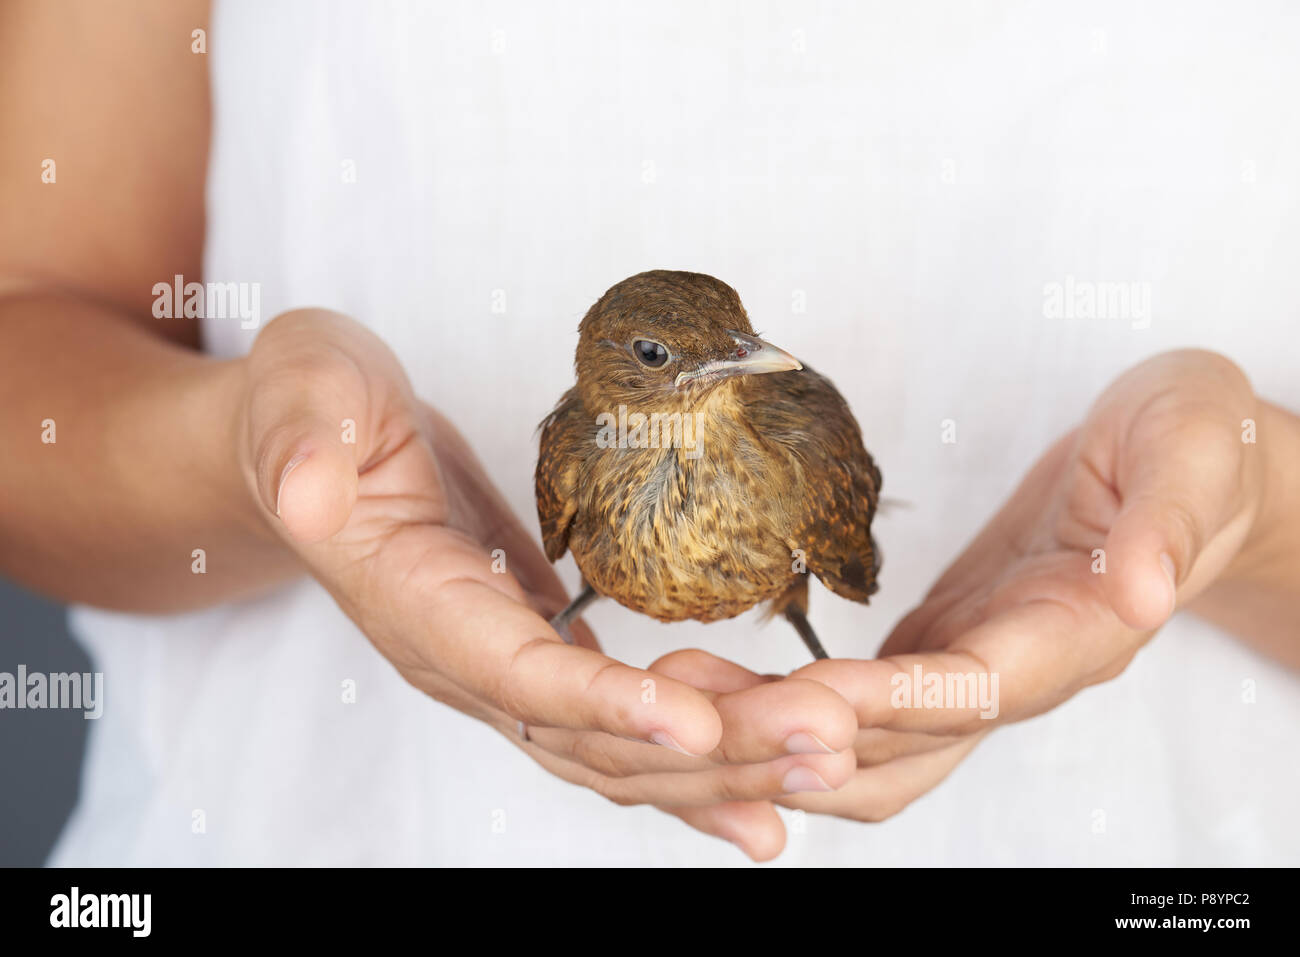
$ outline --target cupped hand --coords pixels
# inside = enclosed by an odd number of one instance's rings
[[[810,664],[792,675],[826,684],[854,705],[860,727],[855,744],[858,767],[849,781],[833,793],[800,795],[779,800],[787,806],[864,821],[882,821],[937,785],[993,727],[1041,714],[1090,685],[1117,677],[1174,610],[1208,589],[1232,562],[1246,560],[1261,501],[1265,469],[1250,429],[1259,405],[1245,376],[1224,357],[1199,350],[1158,355],[1125,373],[1100,396],[1081,425],[1050,448],[1003,507],[936,583],[923,602],[897,625],[874,660],[828,660]],[[765,678],[733,669],[735,686],[758,686]]]
[[[798,678],[742,687],[687,684],[663,668],[635,669],[605,656],[580,622],[574,629],[577,645],[565,645],[546,620],[565,604],[564,589],[540,550],[505,504],[462,437],[441,415],[416,399],[397,359],[377,337],[347,317],[318,309],[283,314],[265,328],[244,360],[244,397],[237,424],[242,469],[273,534],[282,538],[405,680],[434,698],[492,725],[553,773],[623,804],[654,803],[710,833],[730,839],[756,859],[778,854],[785,837],[769,805],[755,827],[752,810],[739,812],[749,826],[737,826],[726,808],[809,789],[828,790],[849,781],[855,766],[852,745],[857,726],[852,707],[822,683]]]

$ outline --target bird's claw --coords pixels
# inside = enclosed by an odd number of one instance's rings
[[[550,625],[566,644],[572,645],[575,643],[570,628],[570,622],[564,619],[564,615],[558,615],[550,621]]]

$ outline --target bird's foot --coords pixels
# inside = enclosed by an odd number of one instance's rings
[[[566,644],[574,645],[574,640],[570,628],[570,621],[563,619],[563,615],[561,614],[556,616],[550,621],[550,625]]]
[[[565,643],[571,645],[575,643],[571,630],[571,624],[579,617],[586,606],[599,597],[593,588],[584,582],[583,587],[577,596],[566,608],[551,619],[549,623]]]

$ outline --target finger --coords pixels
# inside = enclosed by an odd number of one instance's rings
[[[448,524],[464,531],[491,551],[499,547],[511,572],[527,590],[559,603],[558,612],[567,602],[566,592],[553,566],[487,474],[481,462],[465,438],[445,416],[430,407],[425,407],[425,413],[449,502]]]
[[[690,755],[665,747],[594,731],[576,731],[565,728],[528,725],[528,742],[548,752],[611,778],[628,777],[645,774],[699,772],[716,769],[718,765],[707,755]]]
[[[1227,360],[1215,356],[1213,361],[1201,359],[1220,371],[1226,383],[1217,388],[1213,377],[1193,390],[1175,385],[1138,410],[1116,455],[1114,471],[1122,506],[1105,541],[1107,567],[1104,584],[1107,598],[1118,616],[1134,630],[1155,630],[1170,617],[1180,597],[1188,599],[1224,568],[1247,536],[1253,516],[1242,510],[1245,470],[1240,422],[1251,415],[1255,402],[1245,379]]]
[[[569,605],[571,598],[555,570],[533,539],[525,530],[513,512],[508,510],[480,516],[491,521],[487,527],[471,534],[490,553],[500,555],[507,569],[529,593],[538,597],[542,611],[549,619]],[[494,496],[494,500],[481,506],[484,510],[508,507]]]
[[[711,758],[718,763],[735,764],[767,761],[786,754],[832,754],[852,747],[858,727],[854,707],[821,682],[764,677],[729,661],[694,648],[667,654],[650,666],[652,671],[668,674],[695,687],[721,692],[712,700],[723,721],[723,737]]]
[[[1107,597],[1121,619],[1135,629],[1152,630],[1164,623],[1176,607],[1178,585],[1195,564],[1205,544],[1217,533],[1225,520],[1224,509],[1236,501],[1239,481],[1239,456],[1232,446],[1198,429],[1184,431],[1145,450],[1140,461],[1134,464],[1121,491],[1124,503],[1106,540],[1107,572],[1104,583]]]
[[[516,740],[517,744],[548,770],[591,789],[619,805],[651,804],[664,807],[703,807],[727,802],[766,800],[803,791],[828,792],[851,779],[857,765],[851,750],[837,754],[790,757],[762,764],[727,767],[681,773],[647,773],[629,776],[606,774],[588,765],[545,749],[530,737],[528,741]]]
[[[620,777],[653,772],[702,772],[722,765],[759,764],[789,755],[832,755],[852,748],[856,739],[857,717],[851,705],[823,683],[790,679],[713,697],[713,704],[722,720],[723,734],[718,746],[708,756],[688,756],[603,734],[531,728],[530,736],[540,746],[606,774]]]
[[[1028,570],[1024,563],[1017,565],[1017,574],[1006,577],[996,588],[981,587],[942,602],[931,597],[919,610],[918,620],[924,620],[924,626],[902,634],[896,631],[890,635],[877,654],[877,658],[894,657],[907,653],[917,653],[948,649],[962,635],[1002,610],[1034,599],[1047,592],[1044,580],[1056,565],[1036,559],[1048,568]],[[900,625],[908,622],[913,617],[909,615]],[[1098,589],[1097,598],[1104,602]]]
[[[598,732],[577,732],[564,729],[529,726],[529,743],[610,778],[647,778],[651,775],[702,775],[740,765],[721,763],[716,755],[698,756],[681,754],[670,749]],[[812,788],[833,787],[836,774],[856,766],[856,762],[822,764],[815,760],[827,756],[819,753],[803,761],[799,755],[782,755],[769,761],[752,762],[754,766],[764,766],[763,772],[744,779],[729,779],[736,790],[720,792],[712,785],[689,792],[709,796],[724,793],[731,799],[754,799],[787,792],[800,783]],[[796,775],[787,782],[786,778],[792,770],[802,766],[823,778],[821,784],[810,776]],[[852,748],[838,753],[847,756],[853,755]],[[687,803],[696,803],[699,798],[693,798]]]
[[[867,728],[859,731],[854,747],[860,768],[875,766],[910,755],[927,753],[945,748],[964,740],[965,736],[930,734],[919,732],[901,732],[878,728]]]
[[[878,766],[859,770],[843,787],[832,793],[806,793],[779,799],[778,803],[789,808],[842,817],[862,822],[879,823],[897,814],[922,795],[937,786],[976,745],[982,736],[972,736],[956,744],[933,752],[901,758]]]
[[[785,828],[770,801],[743,802],[726,801],[719,803],[687,807],[659,807],[664,811],[678,817],[686,823],[703,832],[732,842],[755,861],[769,860],[779,854],[785,845]],[[610,779],[586,767],[511,737],[512,742],[533,755],[540,765],[557,777],[601,794],[617,803],[625,805],[641,803],[626,792],[612,793]]]
[[[916,651],[930,633],[935,623],[961,601],[962,593],[954,589],[941,593],[932,593],[923,603],[906,614],[895,626],[879,649],[876,657],[883,657]]]
[[[936,621],[920,645],[931,649],[869,661],[823,661],[804,667],[793,675],[825,681],[855,706],[861,726],[931,734],[964,735],[1041,713],[1115,670],[1116,664],[1126,662],[1152,633],[1134,631],[1119,620],[1105,599],[1098,576],[1090,573],[1087,557],[1065,552],[1023,561],[1015,575],[972,603],[957,603]]]
[[[721,763],[738,764],[764,761],[786,754],[836,754],[852,747],[858,730],[857,714],[851,704],[822,682],[790,678],[719,696],[713,702],[723,723],[723,736],[712,757]]]
[[[292,539],[306,543],[327,539],[345,525],[356,502],[360,459],[400,436],[380,435],[376,425],[392,396],[403,390],[405,379],[394,357],[372,333],[345,317],[319,310],[302,310],[280,315],[262,330],[248,358],[247,447],[255,492],[268,513],[278,517]],[[394,421],[385,429],[407,429]]]
[[[335,376],[321,371],[307,375],[298,389],[289,392],[278,378],[258,385],[252,396],[249,416],[256,492],[265,509],[278,518],[292,539],[305,543],[318,542],[331,536],[346,524],[357,498],[358,481],[357,444],[343,442],[342,420],[363,414],[365,401],[345,384],[351,373]]]
[[[720,693],[734,692],[750,688],[771,680],[780,680],[773,676],[762,676],[736,663],[699,649],[683,649],[663,655],[651,665],[649,670],[670,676],[698,688]]]
[[[771,860],[780,854],[786,843],[786,831],[780,816],[770,801],[756,802],[731,802],[695,808],[660,808],[665,812],[678,817],[692,827],[702,832],[732,842],[756,863]]]
[[[529,603],[549,622],[570,604],[570,600],[561,587],[559,593],[554,595],[549,592],[540,593],[530,590],[528,594]],[[599,651],[601,647],[592,630],[581,617],[569,621],[569,632],[575,645]]]
[[[448,524],[466,532],[494,555],[500,555],[508,571],[534,599],[541,612],[549,619],[566,607],[570,599],[556,571],[484,470],[482,464],[460,432],[440,413],[426,405],[425,412],[450,503]],[[600,650],[594,634],[580,618],[570,624],[570,632],[577,646]]]
[[[791,675],[826,683],[854,706],[860,727],[956,736],[972,734],[1041,712],[1087,684],[1098,663],[1114,656],[1108,642],[1093,648],[1072,638],[1083,632],[1076,612],[1054,602],[1041,601],[1011,608],[981,623],[957,638],[948,650],[868,660],[830,659],[809,664]]]
[[[339,430],[335,420],[311,412],[291,414],[263,440],[257,467],[258,481],[263,503],[280,519],[291,538],[303,543],[319,542],[338,532],[346,523],[356,502],[358,480],[356,463],[347,447],[337,441]]]
[[[913,733],[963,735],[980,730],[982,723],[994,721],[1002,715],[1001,675],[994,679],[975,658],[956,652],[899,655],[873,660],[830,660],[812,663],[794,674],[827,684],[854,706],[860,727]],[[986,692],[981,706],[981,689]]]
[[[564,644],[540,615],[503,591],[506,576],[492,574],[489,560],[474,543],[456,533],[446,532],[444,546],[428,559],[431,583],[412,586],[399,594],[407,606],[399,620],[425,622],[425,640],[420,644],[426,667],[441,674],[524,724],[600,731],[651,742],[696,755],[714,751],[722,735],[721,719],[705,694],[683,683],[622,664],[595,651]]]
[[[625,740],[597,732],[576,732],[560,729],[530,728],[529,734],[532,741],[549,752],[569,759],[610,777],[624,777],[638,774],[698,771],[710,770],[718,766],[712,757],[698,757],[679,754],[668,749]],[[858,732],[853,748],[859,768],[873,766],[907,756],[939,750],[964,740],[966,736],[929,734],[918,732],[902,732],[869,727]]]
[[[643,774],[625,777],[606,777],[601,792],[618,803],[650,803],[658,806],[697,807],[732,801],[768,800],[795,793],[832,791],[851,779],[856,769],[856,758],[849,749],[834,755],[813,755],[793,756],[759,764],[736,765],[695,772]]]

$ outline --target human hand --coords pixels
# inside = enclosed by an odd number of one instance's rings
[[[860,728],[854,745],[858,767],[850,781],[831,794],[803,794],[779,800],[786,806],[866,821],[882,821],[939,783],[991,728],[1045,712],[1087,686],[1116,677],[1174,610],[1203,592],[1252,547],[1264,484],[1260,446],[1243,441],[1243,421],[1256,418],[1258,403],[1245,376],[1224,357],[1197,350],[1160,355],[1126,372],[1101,395],[1080,427],[1059,440],[1032,469],[1006,504],[934,586],[924,601],[895,627],[875,660],[828,660],[810,664],[792,675],[825,683],[854,705]],[[918,667],[924,680],[966,675],[967,701],[942,700],[939,707],[907,707]],[[733,687],[757,686],[764,678],[728,665]],[[692,682],[691,669],[679,669],[676,676]],[[997,693],[980,702],[979,688]]]
[[[579,646],[564,645],[545,619],[564,606],[565,594],[552,568],[487,478],[463,438],[442,416],[416,399],[396,358],[378,338],[348,318],[316,309],[288,313],[266,326],[245,361],[237,428],[242,470],[272,534],[280,537],[408,682],[435,698],[494,726],[551,772],[622,804],[654,803],[710,833],[731,838],[753,857],[772,857],[781,845],[732,824],[728,802],[764,800],[805,788],[834,788],[851,777],[856,720],[850,705],[819,682],[796,679],[743,688],[693,687],[661,669],[639,670],[605,657],[581,622],[573,628]],[[519,722],[528,727],[528,741],[520,739]]]

